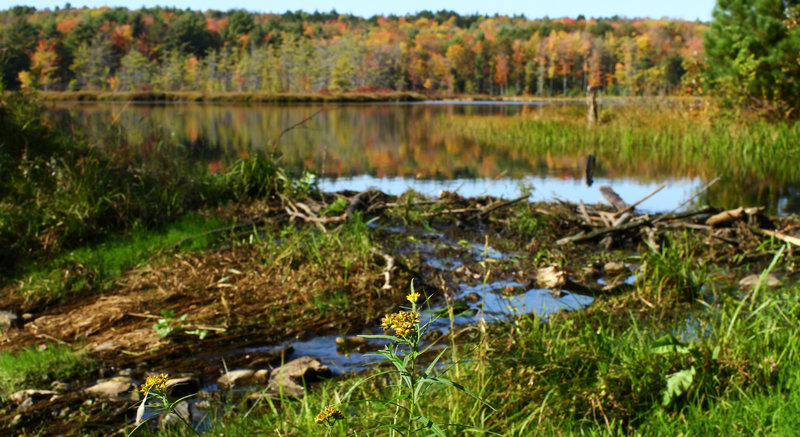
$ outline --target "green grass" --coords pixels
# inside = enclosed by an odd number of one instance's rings
[[[660,305],[662,301],[673,302],[690,302],[700,296],[701,287],[711,281],[710,268],[702,257],[695,256],[697,249],[702,243],[699,238],[687,232],[683,232],[679,238],[671,237],[667,238],[663,241],[661,250],[657,252],[651,251],[643,254],[637,273],[637,288],[640,293]]]
[[[199,250],[207,248],[217,241],[222,234],[204,235],[206,232],[226,226],[221,220],[193,214],[188,214],[171,223],[165,224],[155,229],[138,228],[128,233],[120,235],[98,244],[90,245],[64,252],[41,263],[32,263],[21,268],[22,285],[16,290],[24,295],[59,297],[72,293],[77,293],[92,289],[106,287],[125,271],[148,261],[160,252],[173,246],[187,237],[196,237],[188,240],[180,246],[180,250]]]
[[[280,263],[287,266],[298,267],[308,264],[318,268],[328,269],[341,272],[349,270],[349,266],[369,263],[368,257],[373,246],[373,241],[366,223],[357,212],[352,218],[338,227],[324,233],[315,227],[291,223],[281,228],[276,232],[267,233],[262,239],[260,249],[263,255],[263,263],[271,265]]]
[[[66,381],[89,373],[95,364],[84,354],[74,351],[66,345],[50,344],[44,350],[33,346],[14,352],[8,351],[0,352],[0,392],[4,397],[20,389],[35,388],[48,388],[50,382],[57,380]]]

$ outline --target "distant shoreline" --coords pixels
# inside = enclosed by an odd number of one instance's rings
[[[412,92],[355,92],[333,93],[265,93],[243,92],[226,92],[212,93],[189,91],[176,91],[160,92],[154,91],[140,92],[82,91],[41,91],[37,94],[42,101],[85,101],[89,102],[114,101],[155,102],[207,102],[230,103],[308,103],[379,102],[407,102],[431,100],[442,100],[446,96],[429,95]],[[452,95],[445,98],[454,98]]]
[[[467,94],[426,94],[414,92],[355,92],[333,93],[274,93],[228,92],[212,93],[189,91],[149,92],[78,91],[38,91],[37,96],[41,101],[54,102],[130,102],[153,103],[248,103],[362,103],[444,101],[482,102],[584,102],[586,96],[564,97],[546,97],[522,95],[518,96],[498,96]],[[667,96],[615,96],[599,96],[599,100],[608,102],[615,101],[657,101],[696,100],[696,97]]]

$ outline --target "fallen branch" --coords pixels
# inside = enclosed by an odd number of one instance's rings
[[[593,223],[591,219],[588,214],[586,207],[582,201],[583,200],[579,200],[579,208],[582,216],[587,225],[592,226],[593,226]]]
[[[665,187],[667,183],[663,183],[653,191],[636,202],[621,210],[616,213],[616,215],[621,215],[627,212],[631,211],[637,206],[657,193]]]
[[[715,209],[710,207],[705,207],[698,210],[690,211],[678,214],[674,214],[670,213],[659,216],[654,219],[647,217],[634,221],[614,226],[609,226],[589,232],[590,233],[583,232],[557,240],[555,244],[562,245],[572,242],[577,242],[592,239],[609,233],[625,231],[649,224],[654,224],[661,220],[670,219],[677,219],[690,217],[696,215],[705,214],[711,211],[715,211]]]
[[[470,214],[475,214],[479,217],[501,208],[509,206],[522,200],[526,199],[531,195],[527,194],[508,201],[499,202],[480,208],[465,208],[446,210],[429,212],[421,214],[424,217],[428,217],[440,215]]]
[[[600,192],[606,200],[620,212],[628,208],[628,206],[616,192],[609,186],[602,186],[598,188]]]
[[[33,335],[38,338],[41,338],[56,342],[57,343],[64,345],[70,345],[70,343],[45,333],[34,333]]]
[[[517,198],[507,201],[498,203],[493,205],[489,207],[484,211],[478,214],[480,216],[487,214],[495,210],[509,206],[518,202],[529,198],[530,194],[526,194]]]
[[[748,208],[740,207],[735,209],[724,211],[708,218],[705,223],[706,225],[715,227],[724,225],[734,221],[740,219],[754,215],[764,210],[766,207],[756,207]]]
[[[357,208],[363,196],[367,194],[369,190],[358,193],[351,198],[348,206],[343,213],[337,216],[329,217],[323,217],[314,212],[309,206],[301,202],[293,202],[287,198],[281,196],[284,203],[284,210],[293,218],[299,218],[309,223],[313,223],[324,232],[328,232],[323,225],[327,224],[341,222],[347,220]]]
[[[800,247],[800,238],[795,237],[774,231],[767,230],[756,227],[751,227],[751,230],[755,232],[776,238],[790,244]]]
[[[669,213],[662,215],[658,216],[653,222],[654,223],[665,220],[678,220],[695,216],[700,215],[717,213],[716,212],[720,211],[717,208],[709,206],[705,206],[699,209],[675,214],[676,213]]]
[[[718,176],[710,182],[699,190],[685,201],[680,204],[675,208],[666,214],[658,217],[652,223],[656,223],[666,218],[687,204],[702,193],[704,192],[722,178]]]
[[[577,242],[592,239],[609,233],[628,230],[647,224],[650,220],[637,220],[639,221],[630,222],[616,226],[611,226],[595,230],[588,233],[581,232],[578,234],[560,239],[556,241],[556,245],[563,245],[572,242]]]

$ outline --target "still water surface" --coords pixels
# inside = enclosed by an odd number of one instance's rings
[[[596,187],[609,185],[630,203],[640,199],[665,181],[668,187],[641,205],[641,209],[652,211],[670,210],[688,198],[707,182],[692,173],[692,169],[679,170],[665,179],[656,180],[641,171],[608,171],[603,169],[636,168],[597,162],[593,186],[586,185],[584,170],[589,151],[564,156],[554,152],[539,156],[530,156],[521,151],[481,145],[439,127],[443,119],[464,114],[491,117],[514,117],[524,111],[549,111],[553,105],[538,103],[436,103],[413,103],[276,105],[95,103],[52,103],[51,112],[57,121],[88,135],[92,143],[107,147],[128,147],[143,155],[157,153],[165,144],[183,148],[186,154],[212,171],[223,171],[232,160],[254,153],[268,153],[274,148],[281,153],[283,165],[292,172],[311,171],[318,176],[322,188],[329,191],[358,190],[374,187],[391,194],[398,194],[410,188],[434,196],[442,190],[453,191],[465,196],[491,195],[510,198],[532,188],[532,200],[562,199],[575,202],[596,203],[603,200]],[[763,199],[773,209],[781,210],[780,199]]]

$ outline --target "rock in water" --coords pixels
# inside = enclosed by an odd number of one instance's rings
[[[332,374],[330,369],[315,359],[310,357],[302,357],[287,363],[283,366],[274,370],[271,374],[268,389],[274,392],[281,392],[289,396],[300,397],[305,393],[304,384],[324,378],[330,377]]]
[[[114,401],[138,401],[139,397],[138,389],[136,391],[136,386],[133,382],[132,378],[125,376],[117,376],[110,379],[102,381],[95,385],[86,389],[87,393],[96,397],[102,397]]]
[[[220,387],[228,388],[236,386],[240,386],[248,384],[251,381],[255,371],[250,369],[239,369],[230,371],[220,377],[217,381]]]

